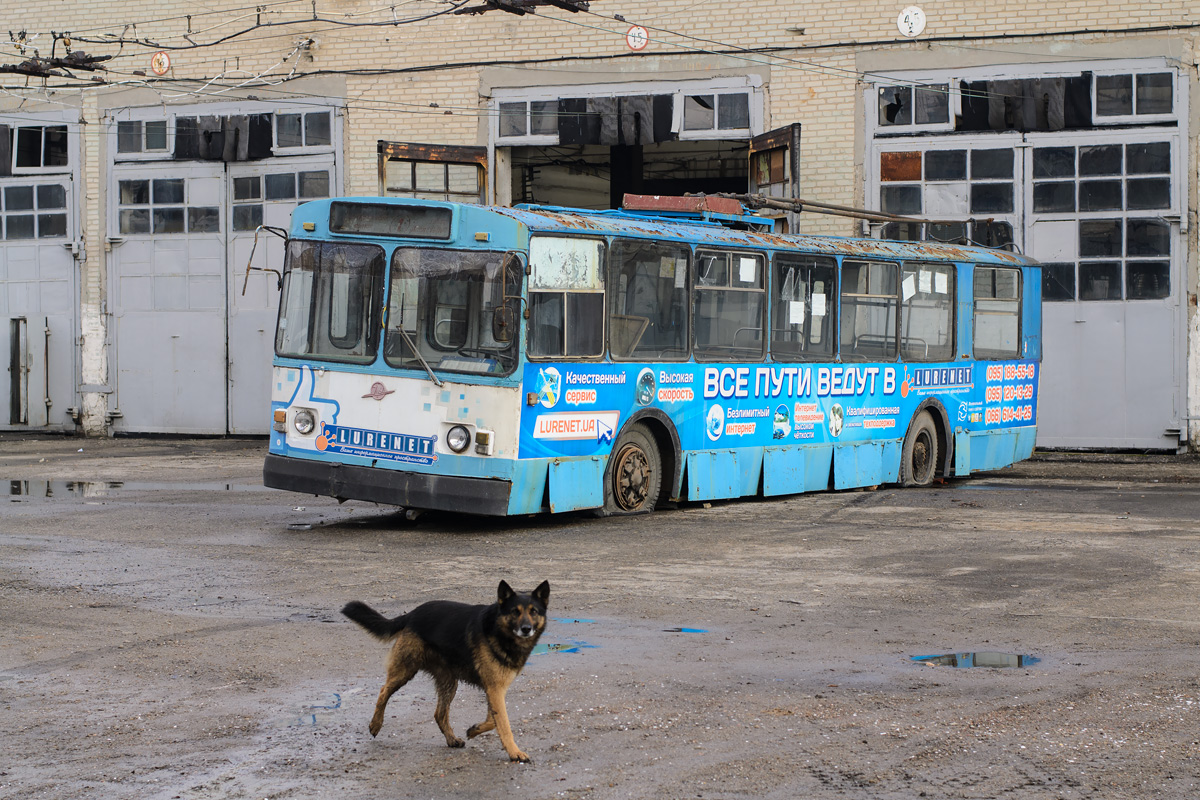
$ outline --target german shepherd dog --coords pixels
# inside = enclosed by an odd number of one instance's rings
[[[464,747],[465,741],[456,736],[449,722],[449,708],[461,680],[484,690],[489,710],[485,720],[468,728],[468,739],[496,728],[510,761],[529,762],[529,758],[514,742],[505,704],[506,692],[522,669],[545,627],[549,585],[545,580],[530,594],[515,593],[503,579],[498,586],[498,601],[490,605],[471,605],[450,601],[431,601],[390,620],[360,601],[351,601],[341,612],[381,641],[394,640],[387,662],[387,674],[368,728],[374,737],[382,727],[385,708],[391,696],[421,671],[429,673],[435,682],[438,699],[434,719],[450,747]]]

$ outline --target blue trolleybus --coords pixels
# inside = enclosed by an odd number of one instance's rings
[[[644,199],[636,210],[596,211],[542,207],[503,208],[395,198],[341,198],[307,203],[295,211],[286,250],[272,380],[273,431],[263,474],[267,487],[423,509],[501,515],[593,509],[601,515],[647,512],[670,500],[698,501],[891,484],[922,487],[944,477],[1000,468],[1030,456],[1034,446],[1041,344],[1041,273],[1036,263],[1015,253],[964,246],[770,233],[770,223],[729,198]]]

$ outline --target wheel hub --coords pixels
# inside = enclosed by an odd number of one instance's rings
[[[625,511],[635,511],[645,504],[648,498],[648,488],[651,481],[652,471],[645,453],[637,445],[627,445],[618,453],[615,467],[614,498],[619,506]]]

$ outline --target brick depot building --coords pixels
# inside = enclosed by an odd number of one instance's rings
[[[8,361],[0,397],[0,430],[80,431],[86,433],[266,434],[268,379],[277,301],[274,275],[245,271],[258,225],[285,227],[296,204],[324,196],[381,194],[492,203],[611,207],[626,193],[747,192],[810,199],[938,220],[882,225],[838,216],[784,215],[777,227],[807,233],[943,239],[1014,247],[1044,262],[1044,341],[1038,446],[1173,450],[1200,446],[1200,314],[1197,310],[1196,65],[1200,2],[942,2],[914,10],[880,2],[593,0],[588,10],[575,0],[417,1],[385,8],[356,0],[285,2],[257,7],[221,0],[205,5],[69,1],[7,13],[3,29],[15,31],[0,62],[0,357]],[[255,264],[279,269],[283,248],[261,241]]]

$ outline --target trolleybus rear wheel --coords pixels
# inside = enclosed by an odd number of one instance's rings
[[[931,414],[927,411],[923,411],[914,418],[904,442],[901,467],[901,482],[903,486],[931,486],[936,473],[938,461],[938,440],[937,431]]]
[[[662,477],[661,457],[650,431],[643,424],[634,424],[622,434],[615,444],[605,473],[604,484],[604,507],[600,512],[602,516],[645,513],[652,511],[660,494]]]

